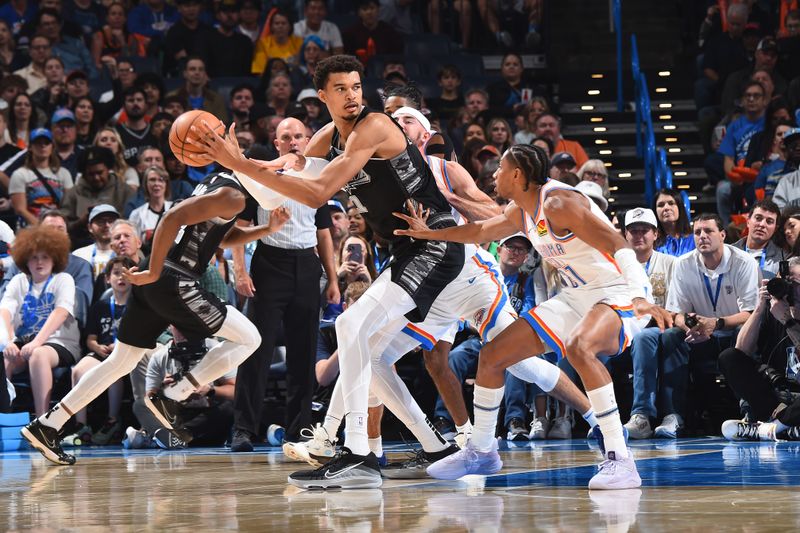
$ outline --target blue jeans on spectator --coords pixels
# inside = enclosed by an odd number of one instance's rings
[[[478,357],[482,344],[481,339],[477,336],[473,336],[468,338],[456,347],[452,349],[449,355],[448,362],[451,369],[461,384],[462,386],[468,375],[476,373],[478,364]],[[452,423],[452,418],[446,408],[441,396],[437,396],[436,406],[434,412],[434,417],[447,419]]]
[[[643,330],[634,337],[631,349],[633,372],[633,400],[631,415],[640,414],[652,418],[657,416],[657,403],[661,407],[663,415],[675,413],[683,414],[688,376],[689,346],[684,340],[686,335],[680,328],[671,328],[662,333],[655,326]],[[657,385],[661,377],[661,387]]]

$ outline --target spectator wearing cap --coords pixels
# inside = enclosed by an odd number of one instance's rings
[[[325,19],[327,15],[327,6],[325,0],[305,0],[305,4],[303,13],[304,18],[294,24],[293,30],[294,34],[304,39],[312,35],[317,36],[320,40],[322,44],[322,49],[329,52],[334,55],[343,53],[344,49],[342,37],[341,33],[337,25]]]
[[[785,174],[778,176],[779,180],[775,186],[774,193],[771,199],[782,209],[791,206],[800,206],[800,169],[800,136],[800,128],[795,128],[784,133],[783,143],[786,151],[786,157]]]
[[[651,209],[643,208],[634,208],[626,212],[624,219],[624,236],[635,252],[638,260],[643,267],[650,281],[654,303],[662,307],[666,305],[668,290],[672,277],[672,270],[676,257],[656,251],[654,247],[658,236],[658,225],[655,214]]]
[[[199,57],[189,57],[186,61],[183,71],[185,82],[183,86],[168,94],[176,96],[188,103],[190,109],[201,109],[210,112],[224,123],[228,123],[228,113],[224,98],[218,93],[208,87],[208,77],[204,60]]]
[[[51,56],[51,48],[50,41],[45,35],[35,35],[30,41],[28,51],[31,61],[28,65],[14,72],[16,75],[20,76],[26,80],[28,84],[28,93],[31,95],[40,89],[47,86],[47,81],[44,69],[46,60]]]
[[[97,205],[104,204],[112,205],[119,213],[123,210],[128,199],[135,194],[134,190],[126,184],[123,179],[115,174],[113,170],[115,163],[113,152],[108,148],[93,146],[82,152],[78,162],[78,169],[80,176],[75,187],[66,193],[63,202],[63,209],[70,222],[70,235],[76,244],[81,245],[92,239],[88,231],[88,220],[91,208]]]
[[[128,29],[131,33],[142,35],[151,39],[157,45],[162,42],[168,30],[178,19],[179,15],[176,9],[171,5],[167,4],[165,0],[146,0],[141,2],[129,12],[127,23]]]
[[[345,53],[356,56],[364,62],[374,55],[403,54],[404,37],[390,25],[379,19],[380,4],[378,0],[357,0],[357,11],[358,21],[352,26],[343,32],[343,41]]]
[[[340,263],[339,251],[341,247],[341,243],[346,239],[349,234],[349,221],[345,207],[340,201],[333,199],[328,201],[328,205],[331,216],[332,225],[330,229],[332,240],[333,250],[335,255],[334,260],[336,264]]]
[[[602,160],[596,159],[590,159],[580,167],[576,174],[581,181],[591,181],[599,185],[602,189],[604,197],[608,198],[610,194],[608,179],[608,172]]]
[[[236,31],[239,20],[239,5],[238,0],[223,0],[218,4],[215,16],[218,24],[208,39],[202,40],[197,54],[204,58],[210,78],[246,76],[250,74],[254,49],[252,41],[247,37]]]
[[[77,69],[70,72],[66,75],[65,82],[65,91],[67,98],[66,107],[73,108],[78,99],[89,96],[90,91],[89,86],[89,78],[87,74],[84,70]]]
[[[240,3],[239,18],[240,22],[236,30],[250,39],[254,45],[261,33],[260,18],[261,3],[257,0],[242,0]]]
[[[595,204],[600,208],[604,214],[608,208],[608,201],[603,194],[601,186],[596,183],[588,181],[580,181],[575,187],[575,189],[583,193]]]
[[[536,137],[548,137],[553,143],[555,153],[562,152],[568,152],[573,156],[576,168],[582,166],[589,158],[582,146],[576,141],[564,139],[561,132],[562,125],[561,118],[553,113],[549,112],[544,112],[537,118],[535,132]]]
[[[201,20],[201,12],[203,8],[201,0],[177,0],[177,8],[180,18],[167,30],[164,44],[163,73],[167,76],[175,75],[180,71],[182,62],[193,56],[197,56],[203,52],[203,42],[212,38],[215,31]]]
[[[84,70],[92,80],[98,78],[98,72],[90,53],[83,41],[78,38],[65,35],[62,30],[63,24],[63,16],[55,10],[50,8],[44,8],[39,10],[34,22],[37,34],[45,35],[50,41],[53,55],[62,59],[65,71]]]
[[[29,149],[25,157],[23,165],[12,173],[8,188],[12,206],[23,225],[36,225],[38,221],[38,214],[44,209],[55,209],[59,207],[63,199],[65,192],[73,187],[73,180],[69,172],[61,166],[59,158],[54,151],[53,138],[50,130],[39,128],[31,132]]]
[[[293,31],[290,14],[281,8],[271,10],[261,34],[256,42],[253,60],[251,67],[252,72],[256,74],[265,73],[270,59],[279,58],[289,62],[295,62],[303,41],[302,37],[293,34]]]
[[[741,87],[748,80],[758,71],[767,71],[771,77],[774,87],[773,94],[785,94],[788,87],[787,82],[776,69],[779,51],[777,42],[771,35],[760,39],[754,54],[754,60],[752,65],[738,70],[730,74],[724,84],[721,99],[721,107],[723,115],[732,112],[736,105],[737,100],[742,96]],[[745,102],[741,102],[739,107],[744,106]]]
[[[751,138],[757,133],[763,130],[765,125],[765,113],[768,102],[765,101],[765,91],[761,83],[754,81],[748,81],[744,86],[741,93],[744,110],[743,114],[729,125],[718,151],[724,156],[724,169],[726,176],[731,177],[731,172],[735,166],[743,165],[747,154]],[[739,205],[733,205],[734,188],[730,179],[718,182],[716,192],[717,210],[724,224],[728,225],[733,209],[738,211]]]
[[[116,220],[120,218],[119,212],[114,206],[107,204],[100,204],[93,207],[89,213],[87,227],[92,243],[74,250],[73,254],[87,261],[91,267],[94,280],[101,278],[108,261],[115,255],[111,247],[111,227]]]
[[[780,208],[770,200],[762,200],[755,203],[749,211],[747,223],[747,235],[731,245],[752,255],[758,264],[761,272],[762,278],[769,279],[775,276],[778,272],[780,262],[783,258],[783,251],[773,241],[777,228],[780,227],[781,215]]]
[[[107,8],[107,12],[103,17],[105,23],[95,31],[91,38],[91,50],[92,56],[98,69],[102,69],[104,62],[108,62],[110,58],[117,59],[121,57],[145,57],[150,39],[144,35],[130,32],[127,27],[126,5],[117,0],[113,0]]]
[[[558,152],[553,155],[551,161],[550,178],[559,181],[561,181],[562,174],[567,173],[574,173],[576,170],[576,163],[574,157],[569,152]]]
[[[327,113],[320,100],[316,90],[312,89],[304,89],[297,95],[297,102],[304,106],[306,114],[305,124],[314,132],[318,131],[329,119]]]
[[[63,108],[56,111],[51,118],[51,125],[55,150],[61,162],[62,167],[69,171],[75,182],[77,175],[77,163],[79,152],[76,145],[77,137],[76,119],[74,113],[68,109]]]

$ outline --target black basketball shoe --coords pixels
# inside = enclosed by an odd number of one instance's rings
[[[450,455],[459,451],[459,446],[452,444],[443,450],[436,452],[427,452],[423,450],[418,450],[408,460],[397,463],[391,463],[381,471],[384,477],[390,479],[413,479],[426,478],[430,477],[425,470],[433,463]]]
[[[183,407],[180,402],[168,398],[159,391],[151,395],[146,396],[144,401],[146,406],[165,428],[172,430],[177,428],[182,425],[181,415],[183,410]]]
[[[48,460],[56,464],[63,465],[71,465],[75,464],[76,460],[74,456],[66,453],[60,445],[61,437],[58,430],[45,425],[36,419],[21,429],[21,435]]]
[[[356,489],[377,488],[383,485],[378,460],[372,452],[366,455],[356,455],[344,446],[335,457],[321,467],[314,470],[299,471],[292,474],[288,477],[288,482],[295,486],[306,489]]]

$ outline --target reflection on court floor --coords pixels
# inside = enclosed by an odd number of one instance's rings
[[[672,441],[640,441],[632,444],[644,485],[641,490],[590,492],[585,489],[599,455],[582,440],[503,445],[504,472],[487,478],[472,476],[451,483],[433,480],[387,481],[381,490],[306,492],[286,485],[286,475],[303,466],[285,461],[278,448],[261,448],[250,454],[232,454],[225,449],[196,449],[184,451],[124,450],[117,448],[79,449],[78,464],[67,468],[48,464],[36,452],[0,453],[0,530],[98,529],[147,530],[159,528],[200,531],[218,530],[393,531],[505,531],[512,527],[528,530],[650,531],[712,528],[738,531],[797,530],[800,526],[800,443],[730,443],[719,439],[707,438]],[[407,445],[386,445],[391,460],[404,458]]]

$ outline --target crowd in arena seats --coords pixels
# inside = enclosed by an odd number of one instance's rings
[[[550,178],[580,189],[623,233],[649,277],[653,301],[676,314],[676,327],[663,332],[651,324],[634,339],[630,350],[606,362],[625,382],[632,375],[628,429],[632,438],[674,438],[688,429],[700,431],[694,391],[703,380],[724,371],[747,414],[762,419],[774,402],[750,401],[739,355],[767,359],[781,373],[787,361],[782,318],[764,320],[772,330],[741,342],[741,328],[768,303],[759,283],[778,274],[780,262],[800,253],[800,131],[797,127],[800,86],[800,14],[795,3],[743,2],[712,2],[700,28],[695,95],[709,181],[706,191],[716,193],[718,212],[691,218],[677,190],[659,190],[653,204],[609,214],[609,173],[603,161],[590,158],[559,115],[549,84],[525,67],[524,54],[542,49],[546,32],[543,1],[270,0],[12,0],[0,7],[0,259],[3,271],[0,336],[5,347],[3,371],[17,397],[13,407],[41,414],[47,409],[59,380],[75,383],[111,351],[130,288],[120,273],[146,256],[163,213],[188,196],[213,167],[188,167],[174,156],[167,140],[170,126],[183,111],[203,108],[234,127],[241,148],[259,159],[275,159],[281,152],[282,135],[297,125],[306,139],[331,120],[313,84],[318,61],[337,53],[353,54],[365,64],[364,102],[389,114],[406,105],[423,113],[434,131],[424,147],[426,155],[459,162],[480,189],[502,206],[493,181],[502,154],[512,143],[537,145],[552,159]],[[234,443],[238,451],[264,438],[264,419],[287,426],[287,438],[299,438],[302,427],[321,420],[338,372],[334,321],[392,261],[390,250],[368,228],[356,205],[342,192],[303,222],[312,234],[291,233],[218,255],[208,268],[203,285],[229,303],[248,309],[266,341],[244,370],[200,387],[191,400],[196,413],[189,436],[167,432],[143,405],[143,396],[185,369],[215,341],[190,342],[173,328],[130,376],[131,386],[121,382],[110,388],[107,406],[89,406],[64,438],[67,444],[126,442],[133,447]],[[571,438],[577,416],[540,391],[508,375],[502,435],[511,440]],[[522,313],[555,294],[566,280],[544,263],[523,234],[486,246],[497,258],[516,312]],[[474,376],[481,338],[465,323],[449,356],[449,365],[467,392]],[[299,263],[311,265],[304,273],[320,294],[278,297],[269,269]],[[260,410],[271,374],[287,377],[285,418]],[[293,345],[301,300],[321,302],[301,311],[320,331],[280,359],[276,345]],[[442,399],[423,407],[442,434],[452,436],[456,429]],[[501,55],[499,72],[486,71],[478,51]],[[134,418],[126,432],[124,406],[132,394]],[[270,214],[253,206],[245,220],[262,221]],[[1,388],[0,411],[13,408],[6,387]],[[550,353],[543,357],[569,371],[569,364]],[[737,407],[727,417],[741,417]]]

